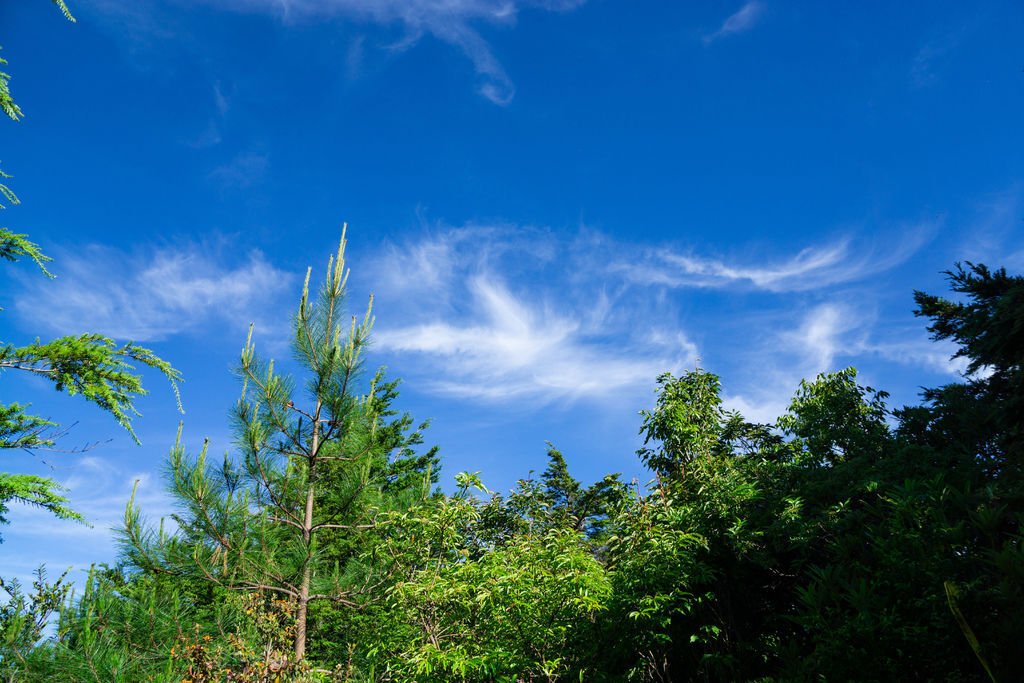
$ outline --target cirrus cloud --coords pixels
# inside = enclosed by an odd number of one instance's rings
[[[572,235],[535,227],[504,224],[471,224],[455,227],[438,224],[401,241],[383,245],[371,261],[367,282],[375,284],[380,324],[375,334],[378,347],[429,393],[459,399],[542,404],[555,400],[624,400],[625,395],[640,396],[662,372],[690,369],[706,354],[716,371],[741,368],[748,381],[731,385],[730,403],[761,419],[784,407],[798,380],[869,358],[920,366],[919,346],[929,348],[923,338],[878,339],[871,305],[877,275],[902,263],[927,241],[932,231],[930,224],[900,225],[901,241],[888,240],[885,250],[852,233],[775,260],[711,257],[681,245],[625,243],[584,227]],[[736,306],[756,305],[739,335],[736,320],[700,305],[696,299],[719,302],[727,291]],[[941,367],[929,357],[927,367]]]
[[[402,324],[383,324],[376,330],[377,347],[402,357],[402,366],[417,376],[417,384],[443,395],[499,401],[525,399],[542,404],[553,400],[602,399],[647,389],[658,374],[696,363],[697,349],[673,319],[671,311],[656,301],[630,297],[628,285],[606,277],[603,237],[588,232],[567,240],[542,229],[504,225],[471,225],[457,228],[443,227],[419,238],[388,246],[372,265],[370,277],[378,286],[377,306],[383,321],[402,320]]]
[[[276,306],[294,282],[294,276],[274,267],[259,250],[250,252],[242,262],[229,264],[212,249],[195,244],[130,252],[98,245],[88,245],[75,252],[56,253],[54,272],[59,276],[53,281],[24,278],[25,291],[18,296],[15,308],[26,328],[41,329],[60,334],[77,334],[85,330],[102,330],[107,336],[138,341],[159,341],[175,335],[195,332],[214,322],[231,326],[234,340],[240,336],[251,321],[275,320]],[[261,329],[281,327],[276,323],[261,323]]]
[[[328,17],[336,17],[360,22],[388,25],[399,24],[407,36],[394,47],[404,49],[412,46],[424,36],[429,35],[461,50],[471,62],[479,78],[478,91],[485,98],[498,105],[507,105],[513,98],[516,90],[513,82],[477,28],[477,24],[513,25],[521,11],[530,9],[565,12],[583,5],[586,0],[217,0],[216,6],[237,11],[275,14],[286,21],[299,21]]]
[[[707,35],[703,39],[704,44],[708,45],[719,39],[751,30],[763,16],[765,8],[763,3],[758,0],[748,0],[740,9],[725,19],[721,26],[715,31]]]

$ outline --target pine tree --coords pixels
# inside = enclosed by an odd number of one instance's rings
[[[358,545],[353,539],[375,528],[387,487],[419,478],[418,489],[429,495],[434,452],[417,458],[410,448],[419,441],[419,432],[401,438],[409,423],[406,416],[384,425],[395,385],[383,383],[379,372],[364,392],[359,392],[363,358],[373,321],[370,305],[361,320],[353,316],[345,332],[342,321],[346,279],[344,233],[336,256],[329,261],[326,279],[315,304],[310,300],[308,271],[294,325],[293,352],[308,377],[304,403],[290,378],[277,373],[273,363],[258,360],[251,332],[242,353],[239,372],[244,390],[233,416],[237,431],[238,458],[227,457],[215,467],[207,462],[206,446],[196,458],[187,457],[179,440],[170,456],[171,491],[184,511],[173,518],[179,530],[173,534],[146,527],[135,504],[129,502],[123,534],[128,561],[144,569],[195,577],[233,591],[274,594],[289,602],[294,615],[294,645],[289,666],[299,664],[306,656],[309,638],[310,604],[322,602],[353,609],[374,585],[373,573],[354,555],[342,559],[344,545]],[[382,467],[382,451],[397,450],[400,462]]]

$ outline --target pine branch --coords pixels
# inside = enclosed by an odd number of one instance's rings
[[[53,4],[57,6],[67,20],[74,23],[76,20],[66,5],[64,0],[52,0]]]
[[[16,205],[20,204],[20,201],[14,192],[9,187],[2,183],[0,183],[0,195],[8,202],[12,205]],[[0,169],[0,178],[9,179],[13,177]],[[6,208],[6,207],[0,204],[0,208]]]

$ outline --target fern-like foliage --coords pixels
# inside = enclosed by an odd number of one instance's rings
[[[59,518],[85,523],[84,517],[66,505],[69,501],[63,494],[67,489],[50,479],[33,475],[0,473],[0,523],[7,523],[6,514],[8,510],[7,503],[12,501],[46,510]]]
[[[14,263],[22,257],[29,257],[48,278],[55,277],[46,267],[46,263],[52,260],[49,256],[45,255],[37,244],[27,239],[27,235],[14,233],[6,228],[0,228],[0,258]]]
[[[10,93],[9,85],[10,75],[4,71],[0,71],[0,107],[8,117],[17,122],[23,115],[20,108],[13,99]],[[6,60],[0,57],[0,66],[8,64]]]
[[[133,404],[133,398],[147,393],[143,387],[141,377],[134,373],[133,361],[157,370],[170,381],[180,410],[181,406],[178,385],[182,375],[169,364],[151,351],[130,342],[120,347],[111,339],[99,334],[90,333],[76,336],[65,336],[43,344],[38,340],[26,346],[18,347],[10,344],[0,347],[0,369],[15,369],[30,372],[52,381],[58,391],[64,391],[71,395],[79,395],[113,415],[119,424],[138,442],[131,421],[138,413]],[[16,433],[37,428],[38,424],[22,413],[9,416],[16,423],[0,425],[0,433]],[[11,443],[0,440],[0,447],[11,447]],[[44,440],[33,445],[49,445]]]
[[[131,420],[139,414],[134,405],[135,398],[145,394],[141,378],[134,370],[137,363],[162,373],[170,382],[181,411],[179,388],[180,373],[150,350],[131,343],[120,345],[102,334],[88,333],[63,337],[44,343],[39,340],[24,346],[0,341],[0,375],[5,370],[21,370],[50,380],[58,391],[81,396],[110,414],[138,442]],[[81,516],[66,506],[67,499],[61,495],[63,488],[51,479],[29,475],[0,473],[0,523],[7,523],[4,514],[10,501],[41,507],[62,518],[83,521]],[[27,404],[16,403],[0,403],[0,449],[33,449],[54,447],[57,423],[29,413]],[[0,259],[15,262],[27,257],[49,278],[55,277],[45,266],[51,260],[28,236],[0,227]],[[24,116],[9,90],[10,74],[0,70],[0,108],[12,120],[17,121]],[[0,182],[0,207],[19,204],[19,199],[8,186]],[[68,21],[75,21],[64,0],[51,0]],[[0,171],[0,180],[9,179],[10,175]],[[0,66],[8,63],[1,57]]]

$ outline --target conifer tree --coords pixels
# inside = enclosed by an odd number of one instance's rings
[[[410,476],[409,462],[427,467],[420,490],[429,495],[433,450],[424,461],[407,447],[418,442],[419,434],[396,439],[395,429],[405,430],[408,419],[382,425],[394,389],[377,374],[363,393],[359,392],[363,358],[373,321],[370,305],[361,319],[342,320],[347,274],[344,257],[344,233],[336,256],[329,261],[326,278],[315,304],[309,294],[309,270],[294,323],[292,351],[307,376],[305,402],[290,378],[278,373],[273,363],[258,359],[250,330],[238,370],[244,389],[233,416],[237,431],[238,458],[226,456],[216,467],[207,461],[206,446],[196,458],[187,457],[179,439],[170,456],[171,490],[183,511],[174,517],[177,533],[146,527],[135,504],[129,502],[123,534],[128,560],[140,568],[194,577],[234,591],[270,593],[290,603],[294,616],[294,647],[286,667],[300,663],[307,654],[310,603],[321,602],[353,608],[376,581],[357,556],[338,562],[340,542],[373,529],[383,505],[382,494],[391,479]],[[381,449],[397,449],[406,461],[387,471],[380,467]]]

